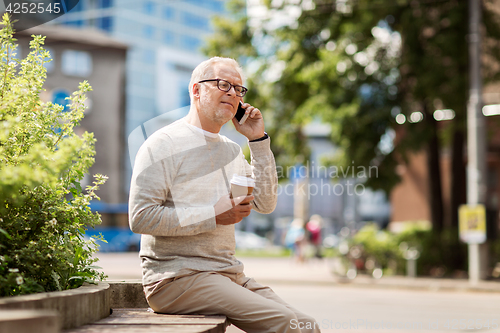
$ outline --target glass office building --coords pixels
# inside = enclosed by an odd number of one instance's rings
[[[205,59],[199,50],[205,38],[212,33],[211,18],[215,15],[223,15],[225,10],[224,0],[80,0],[78,4],[68,13],[53,21],[56,24],[62,24],[78,28],[94,28],[103,31],[118,40],[124,42],[130,46],[127,59],[126,80],[126,124],[125,133],[127,137],[136,128],[149,120],[173,110],[189,105],[188,85],[191,73],[195,66]],[[131,166],[127,165],[129,171]]]

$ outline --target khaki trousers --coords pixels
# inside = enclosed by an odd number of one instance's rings
[[[159,313],[182,314],[225,315],[232,324],[249,333],[259,332],[266,333],[320,333],[319,324],[311,317],[304,314],[290,306],[280,298],[268,287],[260,285],[251,278],[246,277],[243,273],[235,274],[208,272],[202,272],[178,278],[166,279],[153,284],[144,286],[144,291],[149,304],[154,311]]]

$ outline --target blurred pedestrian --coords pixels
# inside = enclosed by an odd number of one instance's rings
[[[306,228],[309,234],[309,239],[314,248],[314,257],[321,259],[323,257],[322,252],[322,240],[321,229],[323,224],[322,222],[322,218],[319,214],[315,214],[311,216],[311,220],[307,223]]]
[[[296,261],[300,262],[304,262],[305,258],[304,254],[305,240],[306,240],[305,235],[304,224],[303,219],[299,218],[295,218],[291,223],[285,238],[285,246],[292,249],[292,256]]]

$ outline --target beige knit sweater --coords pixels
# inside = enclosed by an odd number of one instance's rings
[[[159,130],[149,137],[141,147],[136,157],[132,178],[129,202],[129,219],[130,227],[133,232],[142,234],[140,255],[142,262],[143,284],[147,285],[167,278],[188,275],[198,271],[222,271],[232,273],[243,272],[243,264],[234,257],[235,246],[234,225],[216,225],[214,206],[221,197],[228,194],[230,189],[229,181],[234,174],[254,177],[256,181],[254,192],[255,199],[252,203],[253,209],[261,213],[270,213],[275,209],[277,198],[277,175],[274,157],[270,148],[270,139],[249,143],[251,154],[251,165],[246,161],[239,145],[222,135],[209,136],[181,119]]]

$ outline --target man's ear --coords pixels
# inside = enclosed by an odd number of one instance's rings
[[[200,97],[200,85],[196,83],[195,82],[191,88],[192,90],[192,95],[195,97]]]

